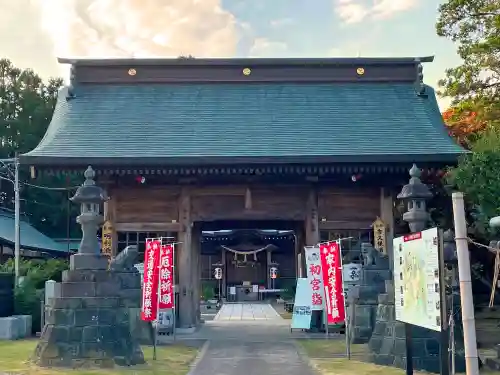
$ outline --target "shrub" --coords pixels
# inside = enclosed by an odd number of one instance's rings
[[[68,261],[57,259],[39,260],[27,260],[21,259],[19,267],[20,274],[23,278],[22,283],[14,289],[14,315],[32,315],[32,326],[33,334],[41,330],[41,302],[44,297],[44,292],[45,282],[49,280],[60,282],[62,277],[62,271],[68,269]],[[14,259],[10,259],[0,266],[0,272],[14,273]]]
[[[41,318],[42,300],[44,297],[44,290],[35,288],[33,283],[26,281],[19,286],[15,288],[14,295],[14,315],[31,315],[32,319],[32,334],[41,331]]]

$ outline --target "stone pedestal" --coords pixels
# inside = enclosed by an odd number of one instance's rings
[[[126,366],[145,363],[143,354],[137,342],[132,336],[130,330],[130,307],[136,307],[140,302],[140,281],[138,273],[108,271],[108,257],[96,254],[76,254],[71,257],[70,270],[64,272],[61,287],[61,297],[53,299],[40,340],[35,351],[34,362],[41,366],[66,367],[101,367]]]
[[[406,369],[406,345],[405,324],[395,320],[395,316],[394,293],[392,281],[386,281],[386,292],[379,295],[375,326],[372,336],[369,342],[370,356],[370,360],[375,363],[380,365],[393,366]],[[413,358],[413,366],[414,370],[418,370],[436,373],[440,373],[440,333],[416,326],[412,326]],[[465,371],[465,362],[463,356],[456,355],[456,371],[461,372]]]
[[[360,344],[367,343],[370,339],[375,325],[375,321],[378,303],[378,296],[385,291],[385,281],[391,279],[388,257],[381,254],[368,243],[362,245],[362,253],[364,256],[365,264],[362,271],[361,281],[360,285],[353,287],[352,298],[348,300],[350,316],[350,339],[352,344]]]
[[[154,339],[154,330],[151,322],[146,322],[142,320],[140,316],[141,310],[141,306],[142,290],[140,277],[140,273],[134,268],[133,270],[115,271],[113,273],[121,286],[119,293],[121,302],[120,307],[128,313],[130,331],[136,345],[142,344],[147,345],[153,345]]]

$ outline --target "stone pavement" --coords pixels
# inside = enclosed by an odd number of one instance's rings
[[[273,307],[269,304],[263,303],[230,303],[223,305],[214,320],[236,320],[240,321],[253,320],[283,320]]]
[[[282,319],[270,305],[262,304],[247,304],[235,307],[228,304],[221,308],[219,317],[211,321],[207,321],[199,331],[184,339],[199,340],[206,340],[198,360],[188,375],[315,375],[314,371],[309,366],[307,360],[301,357],[290,332],[290,321]],[[219,319],[228,316],[235,319]],[[224,313],[224,307],[229,307]],[[178,340],[183,340],[181,335]]]

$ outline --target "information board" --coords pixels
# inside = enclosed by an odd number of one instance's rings
[[[311,289],[307,278],[297,278],[297,284],[293,312],[291,324],[291,329],[311,329],[311,317],[312,313],[311,302]]]
[[[440,257],[439,253],[441,244],[438,228],[432,228],[424,231],[396,238],[393,241],[394,257],[394,284],[396,320],[422,327],[435,331],[442,331],[441,312]]]

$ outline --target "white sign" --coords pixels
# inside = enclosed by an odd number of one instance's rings
[[[169,328],[173,327],[173,309],[163,309],[158,312],[158,320],[156,321],[158,325],[158,328],[161,329]]]
[[[342,271],[343,281],[349,283],[355,283],[359,282],[361,278],[362,266],[361,264],[354,263],[350,263],[348,264],[344,264],[342,267]]]
[[[306,247],[305,249],[306,267],[308,284],[311,289],[311,308],[316,311],[323,310],[324,302],[324,289],[322,279],[322,270],[319,249],[319,247]]]
[[[343,264],[342,269],[343,278],[344,284],[343,283],[344,289],[344,296],[349,300],[351,297],[352,291],[354,286],[359,285],[360,281],[362,277],[362,265],[357,263],[349,263],[347,264]]]
[[[236,295],[236,287],[232,286],[229,288],[229,294],[232,295]]]
[[[254,293],[258,293],[259,289],[259,285],[254,284],[253,286],[252,284],[252,292]]]
[[[393,239],[394,257],[394,284],[396,319],[400,321],[436,331],[442,331],[441,312],[440,266],[439,261],[440,241],[437,227]]]

